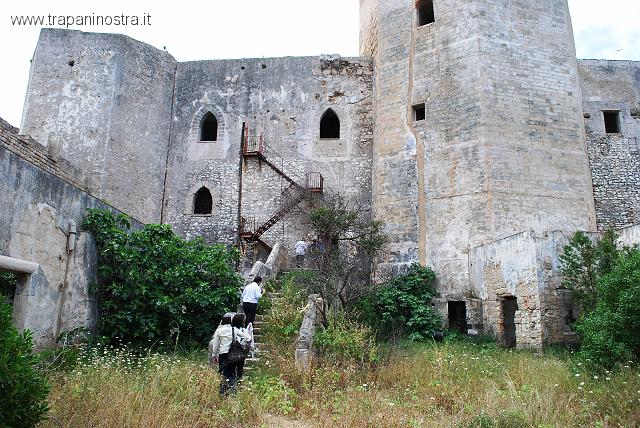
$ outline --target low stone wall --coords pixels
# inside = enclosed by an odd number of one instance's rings
[[[325,303],[319,294],[313,294],[309,296],[307,305],[304,309],[304,315],[298,338],[296,345],[295,356],[295,364],[298,369],[302,371],[308,370],[313,360],[314,353],[313,350],[313,344],[316,330],[321,324],[322,318],[321,314]]]
[[[271,279],[275,279],[280,271],[288,264],[287,251],[282,247],[281,243],[277,242],[273,247],[268,257],[266,262],[258,261],[254,264],[252,268],[248,274],[244,275],[245,279],[245,284],[249,284],[257,276],[262,277],[264,281]]]

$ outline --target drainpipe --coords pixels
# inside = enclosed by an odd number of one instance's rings
[[[72,255],[75,250],[76,245],[77,227],[75,220],[70,220],[68,226],[68,230],[66,248],[66,260],[64,280],[59,292],[59,301],[54,340],[58,340],[62,323],[62,317],[68,283],[68,277]]]

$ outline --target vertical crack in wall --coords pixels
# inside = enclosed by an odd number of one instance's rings
[[[162,190],[162,197],[160,211],[160,217],[159,221],[162,225],[164,222],[164,215],[166,196],[166,191],[168,171],[170,151],[171,149],[174,111],[175,105],[175,90],[176,86],[177,74],[178,63],[176,62],[173,75],[172,102],[171,100],[170,120],[168,132],[167,144],[167,148],[165,162],[165,167],[163,183]]]
[[[412,27],[410,36],[409,69],[407,92],[407,126],[414,137],[416,142],[416,159],[418,196],[417,207],[418,237],[418,250],[419,262],[422,266],[426,266],[426,206],[425,183],[425,158],[425,146],[414,126],[412,101],[413,97],[414,75],[414,63],[416,43],[416,29]]]

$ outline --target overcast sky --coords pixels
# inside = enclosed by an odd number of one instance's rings
[[[11,17],[18,15],[139,15],[150,14],[150,26],[70,27],[78,30],[123,33],[161,49],[166,48],[179,61],[206,59],[293,56],[302,56],[335,53],[345,56],[358,56],[358,0],[220,0],[167,2],[169,7],[156,0],[111,0],[103,2],[73,0],[55,1],[33,0],[11,1],[4,0],[0,14],[0,38],[2,42],[3,56],[0,68],[0,116],[15,126],[19,126],[31,59],[41,26],[17,26],[11,24]],[[640,60],[640,0],[608,0],[606,4],[599,0],[569,0],[579,58],[596,58]]]

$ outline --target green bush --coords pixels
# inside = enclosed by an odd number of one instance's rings
[[[113,343],[118,339],[141,345],[161,340],[172,343],[183,342],[205,343],[211,336],[222,315],[237,305],[237,292],[243,281],[231,268],[238,254],[234,251],[227,251],[223,245],[208,245],[201,239],[187,241],[178,236],[166,225],[150,224],[130,233],[128,217],[121,215],[115,215],[109,211],[89,209],[84,226],[95,236],[98,248],[98,292],[99,314],[98,326],[101,334]]]
[[[637,361],[640,356],[640,250],[634,249],[624,252],[616,261],[610,273],[605,275],[597,282],[596,291],[596,303],[594,308],[588,312],[577,322],[575,327],[581,337],[582,341],[579,356],[597,367],[606,368],[612,368],[616,363],[626,364],[630,361]]]
[[[563,285],[572,292],[573,298],[582,306],[583,310],[587,311],[594,307],[597,301],[597,284],[600,278],[612,270],[620,254],[620,250],[616,247],[616,241],[618,236],[614,230],[609,229],[595,243],[582,232],[578,231],[564,248],[560,258],[562,263]]]
[[[435,273],[430,269],[414,263],[407,274],[398,276],[380,288],[360,300],[356,305],[362,321],[371,327],[382,336],[390,336],[396,333],[407,336],[412,340],[421,340],[431,336],[434,332],[442,329],[443,321],[439,313],[431,308],[430,303],[435,294]]]
[[[324,359],[333,362],[346,364],[355,363],[362,365],[373,363],[377,361],[377,346],[374,333],[371,328],[346,319],[344,314],[339,314],[336,318],[332,319],[326,329],[322,329],[317,332],[314,339],[314,343],[320,356]]]
[[[32,352],[32,342],[30,332],[26,331],[20,335],[12,323],[11,306],[0,299],[0,425],[10,427],[32,427],[45,417],[48,409],[46,401],[49,389],[47,382],[35,369],[37,358]]]

